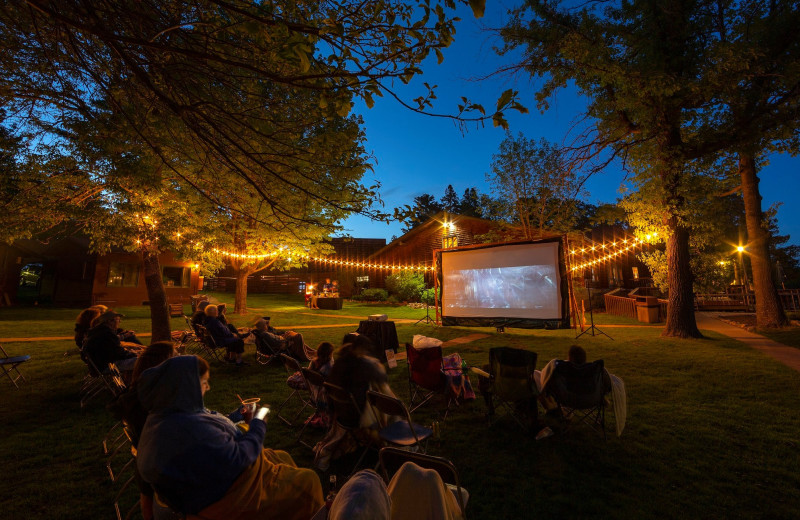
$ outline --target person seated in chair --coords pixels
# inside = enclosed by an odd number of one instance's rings
[[[393,476],[387,487],[382,478],[372,470],[362,470],[355,474],[344,484],[331,505],[328,517],[331,520],[456,520],[463,518],[459,504],[454,494],[449,490],[435,470],[423,468],[411,462],[405,462]]]
[[[244,333],[240,333],[238,329],[232,324],[228,322],[226,314],[227,308],[226,303],[221,303],[217,305],[218,309],[218,317],[219,321],[229,329],[231,333],[243,339],[248,337],[252,333],[249,331]]]
[[[332,283],[330,278],[326,278],[323,287],[323,295],[326,297],[331,296],[334,287]]]
[[[148,346],[137,359],[127,391],[109,404],[108,409],[114,414],[117,419],[123,420],[131,435],[130,439],[133,447],[136,449],[147,418],[147,412],[141,405],[138,395],[138,382],[143,372],[176,355],[173,343],[166,341],[158,341]],[[134,467],[134,477],[140,492],[140,509],[144,520],[154,520],[154,511],[153,490],[151,485],[143,480],[138,470]]]
[[[191,324],[195,330],[198,325],[205,326],[206,316],[205,312],[205,308],[211,303],[207,301],[201,301],[197,306],[197,310],[195,311],[190,319]]]
[[[566,361],[554,359],[548,362],[541,371],[535,370],[533,376],[540,394],[540,401],[547,411],[553,410],[556,406],[555,402],[545,392],[546,387],[551,375],[555,369],[555,365],[560,361],[569,363],[577,367],[584,366],[587,362],[587,355],[585,350],[581,347],[577,345],[572,345],[569,349]],[[603,380],[606,394],[611,391],[612,385],[608,372],[604,367],[603,374]]]
[[[244,352],[244,343],[242,339],[230,331],[218,318],[218,309],[216,305],[210,304],[205,308],[206,320],[205,327],[218,346],[226,349],[229,361],[235,362],[237,366],[241,366],[245,364],[241,357]]]
[[[76,319],[74,340],[79,349],[83,348],[88,338],[88,333],[91,328],[91,324],[94,319],[109,309],[103,305],[95,305],[83,310]]]
[[[269,355],[282,353],[293,357],[299,361],[305,362],[309,360],[306,352],[302,335],[294,331],[281,331],[271,327],[268,316],[258,320],[252,332],[256,340],[256,347],[264,354]]]
[[[371,406],[367,406],[367,390],[373,390],[394,397],[395,395],[388,383],[386,371],[381,362],[368,354],[370,347],[362,345],[358,346],[347,342],[337,350],[332,368],[327,381],[352,394],[361,413],[360,417],[350,416],[337,412],[335,403],[329,402],[337,419],[330,431],[315,447],[315,465],[323,471],[327,470],[330,461],[343,455],[357,447],[342,441],[346,436],[346,432],[340,427],[339,422],[361,430],[364,438],[378,439],[377,431],[389,423],[390,419],[377,411]]]
[[[554,359],[547,363],[541,371],[534,371],[534,379],[540,391],[540,402],[550,415],[559,414],[558,406],[548,390],[548,383],[558,363],[569,363],[578,367],[586,365],[587,361],[586,351],[580,346],[572,345],[569,349],[566,361]],[[612,394],[617,436],[621,435],[625,425],[627,412],[627,400],[624,382],[618,377],[612,374],[604,366],[602,376],[604,392],[608,403],[608,394]]]
[[[288,351],[288,341],[281,336],[277,334],[274,328],[270,327],[266,319],[262,318],[255,323],[255,327],[252,331],[255,338],[256,349],[263,354],[268,355],[277,355]]]
[[[148,415],[138,446],[137,466],[143,478],[153,486],[158,498],[180,513],[205,520],[246,520],[256,518],[270,518],[290,520],[308,520],[323,505],[322,488],[319,478],[313,470],[298,468],[288,453],[263,447],[267,423],[248,414],[244,418],[249,425],[246,434],[224,415],[205,409],[203,397],[210,388],[208,362],[194,356],[178,356],[144,372],[138,383],[139,398]]]
[[[108,309],[93,320],[87,338],[83,352],[92,361],[99,371],[106,372],[109,363],[114,363],[121,372],[129,372],[133,370],[141,345],[122,343],[116,332],[119,328],[120,321],[123,315]]]
[[[108,307],[104,305],[94,305],[81,312],[77,317],[74,331],[75,333],[74,339],[76,344],[79,348],[83,348],[88,338],[88,333],[91,328],[91,324],[94,319],[108,310]],[[141,345],[141,341],[137,338],[134,331],[118,328],[115,332],[121,341]]]

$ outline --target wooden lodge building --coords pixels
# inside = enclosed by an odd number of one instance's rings
[[[19,240],[10,245],[0,242],[0,304],[48,304],[60,306],[87,307],[94,304],[105,304],[111,306],[123,306],[140,305],[148,300],[141,259],[137,254],[118,250],[102,255],[89,253],[89,242],[87,238],[78,236],[55,240],[45,243],[35,240]],[[193,294],[197,294],[200,282],[199,272],[192,261],[181,260],[168,251],[159,257],[168,303],[189,303]]]
[[[433,250],[485,243],[479,236],[498,230],[498,222],[444,212],[440,212],[424,223],[416,227],[377,251],[368,259],[369,263],[381,265],[418,265],[433,266]],[[371,287],[385,287],[385,278],[393,273],[389,269],[373,269],[368,272]],[[425,275],[426,285],[434,286],[434,273],[426,270]]]

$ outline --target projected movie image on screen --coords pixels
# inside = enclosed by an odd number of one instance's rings
[[[442,313],[444,317],[463,318],[480,318],[495,319],[502,318],[532,320],[558,320],[562,318],[561,276],[559,270],[559,242],[540,242],[523,244],[494,246],[470,250],[443,252],[441,257],[442,277]]]
[[[445,279],[449,287],[462,286],[462,291],[449,300],[448,307],[455,309],[486,308],[495,309],[552,309],[558,307],[558,299],[555,267],[546,265],[517,266],[482,269],[467,269],[448,274]]]

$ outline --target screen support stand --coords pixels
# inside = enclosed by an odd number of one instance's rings
[[[415,322],[415,325],[421,323],[419,322],[423,322],[426,324],[436,323],[435,322],[430,316],[429,313],[429,305],[426,301],[426,313],[425,317],[422,318]]]
[[[576,339],[585,334],[591,331],[591,336],[600,335],[602,334],[612,340],[614,339],[594,325],[593,318],[593,311],[591,295],[591,287],[587,287],[589,299],[590,325],[591,326],[576,336]]]

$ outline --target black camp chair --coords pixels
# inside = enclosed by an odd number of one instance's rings
[[[543,390],[556,401],[563,417],[569,418],[565,431],[577,424],[586,423],[606,440],[605,421],[605,394],[610,390],[604,381],[604,364],[603,360],[577,365],[568,361],[558,360],[556,364],[554,371]]]
[[[495,347],[490,350],[490,390],[491,396],[490,423],[494,423],[505,415],[510,416],[527,432],[530,428],[531,423],[535,422],[538,416],[537,398],[538,394],[533,375],[537,359],[537,354],[530,351],[508,347]],[[499,409],[505,411],[504,415],[497,415],[493,416],[493,412]]]

